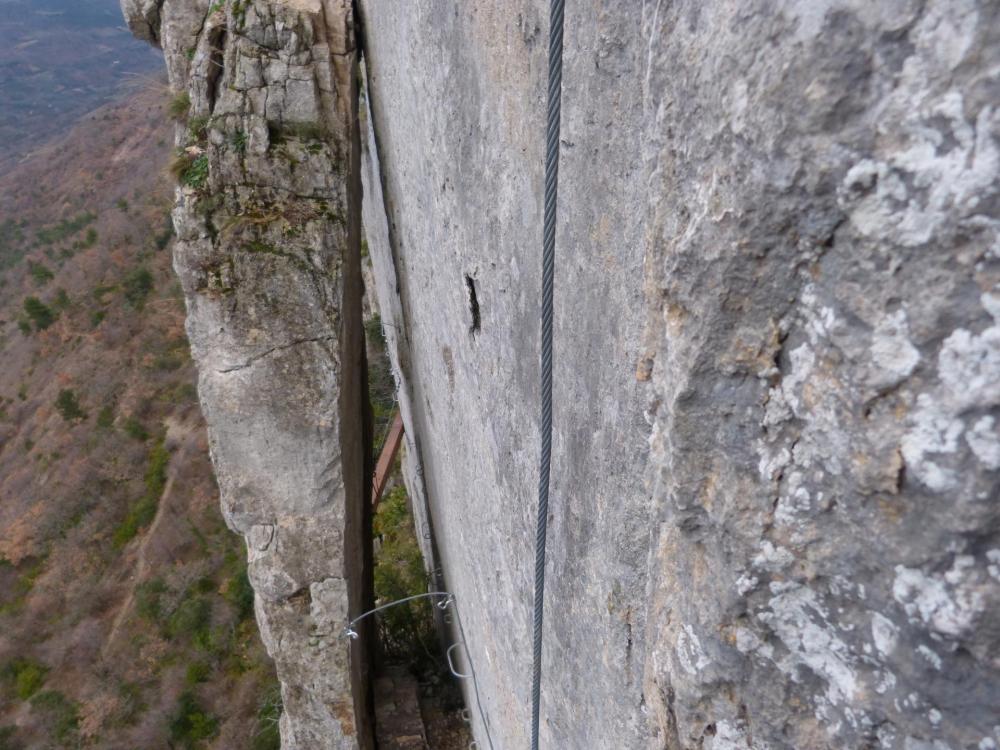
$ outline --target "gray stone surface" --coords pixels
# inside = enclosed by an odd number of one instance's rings
[[[674,3],[593,0],[568,7],[556,311],[555,433],[542,733],[544,748],[996,750],[1000,743],[1000,210],[1000,6],[987,0],[718,0]],[[179,191],[177,267],[189,303],[189,326],[227,519],[248,538],[260,625],[284,685],[286,748],[363,746],[370,709],[360,648],[351,655],[334,633],[364,603],[364,474],[357,175],[365,179],[365,230],[407,433],[405,471],[429,568],[457,597],[486,722],[468,691],[479,747],[527,746],[537,427],[538,296],[547,3],[531,1],[359,0],[368,68],[368,152],[364,170],[353,160],[354,46],[347,0],[232,1],[211,14],[206,0],[122,0],[132,29],[164,47],[173,86],[190,91],[193,117],[210,117],[204,137],[177,129],[190,161],[208,155],[207,182]]]
[[[246,537],[257,619],[282,684],[281,745],[290,750],[372,748],[367,628],[353,644],[341,634],[348,620],[370,606],[369,436],[361,313],[359,149],[356,128],[356,55],[351,4],[345,0],[232,0],[209,7],[207,0],[168,0],[158,3],[122,1],[126,19],[139,36],[162,43],[173,90],[189,94],[191,113],[177,128],[179,186],[173,218],[178,234],[174,260],[188,307],[187,329],[199,371],[199,390],[226,521]]]
[[[986,0],[626,2],[569,3],[556,302],[556,429],[543,699],[543,747],[995,749],[1000,741],[1000,540],[998,536],[1000,377],[1000,116],[1000,8]],[[453,7],[429,0],[361,0],[378,166],[367,176],[365,217],[383,317],[390,327],[412,457],[410,483],[425,495],[446,585],[458,595],[494,748],[525,747],[529,713],[531,571],[537,452],[537,330],[546,10],[544,2],[476,2]],[[474,329],[469,283],[474,282],[480,327]]]
[[[408,434],[419,443],[433,526],[448,587],[457,594],[495,748],[528,746],[531,602],[537,450],[537,355],[545,37],[542,6],[477,3],[445,14],[435,3],[413,3],[405,13],[391,3],[362,2],[369,89],[389,223],[380,238],[366,183],[365,223],[379,287],[380,308],[398,343],[397,360],[410,400],[401,400]],[[547,621],[544,743],[546,747],[634,747],[646,727],[642,711],[645,578],[650,512],[642,477],[647,433],[641,384],[634,379],[644,323],[641,236],[637,213],[644,196],[638,154],[613,149],[635,137],[622,124],[640,116],[639,90],[622,71],[593,73],[593,56],[582,51],[577,38],[579,15],[570,28],[567,69],[568,101],[604,103],[599,119],[581,106],[568,107],[564,163],[563,212],[557,296],[556,431]],[[480,328],[473,332],[469,282],[474,283]],[[638,38],[639,24],[622,9],[621,16]],[[478,738],[485,747],[486,734],[474,710]]]

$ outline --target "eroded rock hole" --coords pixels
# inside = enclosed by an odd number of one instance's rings
[[[480,309],[477,295],[476,282],[470,275],[466,274],[464,278],[466,284],[471,318],[470,333],[474,335],[479,332],[481,324]]]

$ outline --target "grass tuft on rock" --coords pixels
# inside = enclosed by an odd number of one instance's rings
[[[185,91],[177,94],[171,99],[168,105],[168,113],[171,118],[177,121],[184,121],[188,116],[191,104],[189,93]]]

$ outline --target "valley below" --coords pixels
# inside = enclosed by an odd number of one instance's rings
[[[258,638],[243,544],[222,522],[184,327],[184,304],[171,267],[173,187],[167,171],[174,128],[165,84],[154,82],[83,117],[69,133],[54,138],[0,176],[0,524],[0,739],[0,749],[85,746],[108,748],[194,747],[209,739],[216,747],[277,748],[280,695],[274,669]]]

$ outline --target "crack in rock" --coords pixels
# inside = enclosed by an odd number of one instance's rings
[[[328,336],[316,337],[295,340],[291,342],[273,347],[253,356],[244,363],[223,368],[216,371],[220,374],[226,374],[248,368],[256,362],[277,352],[283,351],[306,343],[317,343],[332,340],[337,337],[329,335]]]

